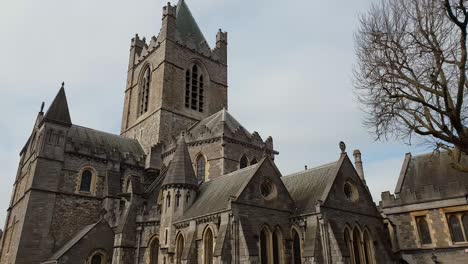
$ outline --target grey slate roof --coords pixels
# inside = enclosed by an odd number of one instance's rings
[[[101,220],[93,224],[89,225],[85,227],[75,234],[75,236],[73,237],[58,250],[47,260],[57,260],[64,254],[69,250],[85,236],[96,226],[103,220]]]
[[[186,185],[196,187],[198,186],[197,180],[193,168],[192,163],[185,140],[183,135],[179,137],[173,158],[169,164],[164,181],[162,186],[171,185]]]
[[[62,86],[59,91],[55,98],[48,109],[43,119],[45,121],[53,122],[65,125],[71,125],[71,120],[69,111],[66,97],[64,88],[62,83]]]
[[[191,131],[195,131],[204,127],[206,127],[209,131],[214,132],[218,131],[223,133],[223,129],[226,128],[230,130],[230,132],[234,133],[239,130],[242,130],[246,135],[251,136],[250,132],[245,129],[224,107],[223,109],[212,115],[204,119],[197,123],[188,130]]]
[[[190,10],[184,0],[180,0],[177,5],[176,22],[176,33],[180,40],[185,40],[189,35],[193,39],[197,46],[198,45],[203,42],[207,42],[196,22]]]
[[[297,208],[296,214],[312,213],[316,211],[316,207],[317,201],[322,199],[327,186],[335,179],[338,163],[334,162],[329,164],[299,172],[294,174],[282,177],[283,182],[295,203]]]
[[[466,187],[468,191],[468,173],[454,169],[450,164],[452,162],[450,157],[446,151],[438,153],[429,153],[412,157],[411,154],[407,154],[401,173],[400,178],[395,193],[399,193],[403,190],[409,190],[413,192],[423,191],[424,187],[431,185],[437,189],[443,188],[448,185],[449,182],[457,182],[457,184]],[[468,159],[465,155],[461,162],[468,166]]]
[[[73,143],[86,143],[93,147],[98,147],[103,148],[103,150],[107,152],[111,152],[114,150],[121,153],[133,153],[134,155],[141,156],[145,154],[141,146],[137,140],[123,137],[116,135],[80,126],[76,125],[72,125],[68,132],[67,138],[71,138]]]
[[[237,196],[241,192],[245,185],[251,178],[254,175],[261,163],[257,163],[257,164],[238,170],[215,179],[204,183],[200,186],[198,195],[194,203],[188,209],[180,219],[180,221],[192,218],[214,213],[228,209],[229,205],[229,198]]]

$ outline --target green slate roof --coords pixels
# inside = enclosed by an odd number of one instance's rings
[[[180,0],[177,5],[176,22],[176,27],[177,35],[181,41],[186,41],[187,36],[191,36],[197,46],[201,43],[206,41],[206,40],[196,22],[189,8],[184,0]]]
[[[294,214],[299,214],[312,213],[316,211],[317,201],[323,199],[323,196],[327,189],[327,186],[333,182],[337,172],[338,162],[334,162],[329,164],[299,172],[294,174],[282,177],[283,182],[295,203],[297,210]]]
[[[200,186],[198,195],[194,203],[193,203],[179,220],[182,221],[195,217],[199,217],[229,209],[229,201],[231,197],[236,197],[244,187],[244,186],[256,172],[261,163],[260,162],[256,164],[236,171],[225,175],[213,180],[204,183]]]
[[[196,131],[205,127],[210,131],[215,133],[218,132],[222,134],[225,132],[223,128],[228,128],[231,133],[235,133],[236,131],[241,130],[248,136],[251,136],[251,133],[242,126],[224,107],[223,109],[193,125],[188,131]]]
[[[395,192],[395,193],[399,193],[404,190],[408,190],[414,192],[424,191],[424,188],[430,185],[436,189],[445,188],[448,184],[452,182],[464,187],[468,190],[468,173],[454,169],[451,165],[452,160],[447,151],[443,151],[439,153],[430,153],[414,156],[407,154],[405,160]],[[468,156],[462,156],[461,164],[468,165]],[[447,196],[451,195],[447,192]]]
[[[104,152],[111,152],[114,150],[120,153],[132,153],[137,156],[141,156],[145,154],[141,146],[137,140],[123,137],[116,135],[80,126],[76,125],[72,125],[69,130],[67,137],[71,139],[73,143],[88,143],[90,146],[103,148]]]

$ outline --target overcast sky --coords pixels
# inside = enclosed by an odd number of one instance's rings
[[[229,32],[229,111],[251,132],[258,131],[263,138],[273,136],[275,147],[280,153],[275,160],[284,175],[304,169],[304,165],[311,167],[337,160],[339,155],[338,141],[345,140],[350,156],[353,149],[359,148],[363,155],[366,178],[375,202],[380,201],[380,192],[394,189],[405,152],[417,153],[421,151],[400,142],[375,142],[362,125],[363,115],[353,94],[352,83],[352,68],[355,61],[353,35],[358,25],[358,15],[369,8],[371,0],[336,1],[308,0],[285,1],[279,0],[186,0],[209,43],[213,48],[217,29],[221,28]],[[0,152],[1,179],[0,190],[0,229],[4,223],[19,159],[19,152],[28,138],[42,100],[48,106],[64,80],[73,124],[119,134],[130,40],[136,33],[148,39],[160,31],[162,7],[168,0],[99,0],[62,1],[56,0],[0,0],[0,87],[1,91]]]

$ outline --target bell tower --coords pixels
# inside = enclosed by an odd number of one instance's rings
[[[220,30],[217,34],[216,45],[213,49],[209,46],[184,0],[180,0],[176,7],[169,4],[163,8],[162,27],[158,36],[152,37],[149,41],[136,35],[131,41],[130,54],[121,128],[121,136],[138,139],[147,154],[153,145],[161,142],[168,142],[195,123],[227,107],[227,33]]]

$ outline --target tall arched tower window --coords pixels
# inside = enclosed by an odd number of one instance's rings
[[[149,110],[148,109],[149,99],[149,95],[151,79],[151,72],[150,67],[146,67],[146,68],[142,77],[140,85],[140,96],[139,115],[141,115]]]
[[[204,106],[204,86],[205,86],[203,74],[202,73],[200,67],[195,64],[193,64],[191,68],[186,71],[186,80],[185,103],[185,107],[196,111],[203,112]]]

